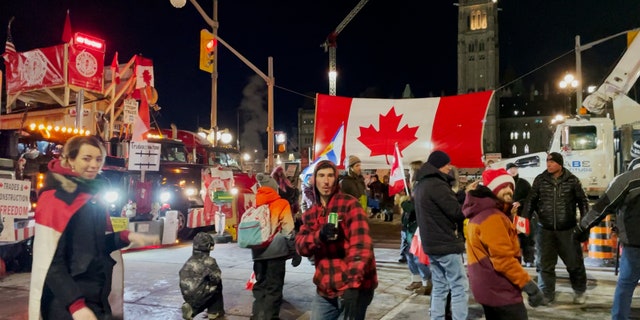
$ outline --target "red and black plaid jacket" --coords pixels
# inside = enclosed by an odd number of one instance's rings
[[[318,201],[308,210],[302,216],[303,223],[296,237],[296,247],[300,255],[314,258],[316,268],[313,281],[317,288],[317,292],[322,296],[330,298],[340,297],[345,290],[350,288],[375,289],[378,283],[375,259],[372,240],[369,234],[368,218],[365,212],[354,197],[337,191],[329,200],[325,208]],[[337,240],[326,243],[320,240],[320,231],[327,220],[330,212],[338,212],[339,226],[339,235]]]

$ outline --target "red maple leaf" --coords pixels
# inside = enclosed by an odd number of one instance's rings
[[[403,115],[397,116],[393,106],[386,115],[379,114],[379,130],[377,130],[371,125],[368,127],[360,127],[360,135],[357,139],[370,149],[370,156],[383,155],[393,156],[395,143],[397,143],[400,152],[419,138],[415,136],[419,126],[411,127],[406,125],[399,129],[398,128]]]

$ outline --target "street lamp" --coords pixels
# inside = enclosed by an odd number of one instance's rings
[[[210,127],[214,137],[216,136],[215,132],[217,131],[217,86],[218,70],[217,66],[218,50],[217,46],[214,46],[213,51],[213,70],[211,74],[212,81],[211,86],[211,100]],[[213,8],[212,19],[208,16],[196,0],[189,0],[197,10],[205,21],[212,29],[212,33],[215,39],[217,38],[218,22],[217,8],[218,4],[218,0],[213,0]],[[170,0],[170,3],[176,8],[182,8],[186,5],[186,0]],[[218,145],[216,139],[214,139],[214,146]]]
[[[579,86],[579,82],[571,73],[567,73],[564,77],[559,83],[559,88],[565,90],[569,90],[567,94],[568,100],[568,108],[569,112],[567,112],[567,114],[571,114],[571,93]]]

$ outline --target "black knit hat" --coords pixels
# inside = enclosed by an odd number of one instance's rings
[[[451,161],[450,157],[444,152],[439,150],[435,151],[433,151],[429,156],[427,162],[428,163],[439,169],[450,163]]]
[[[554,152],[551,153],[550,152],[547,158],[547,161],[553,161],[560,165],[561,166],[563,166],[563,157],[560,153]]]

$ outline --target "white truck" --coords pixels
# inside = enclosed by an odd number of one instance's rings
[[[568,119],[558,119],[553,137],[548,152],[558,152],[564,156],[564,166],[579,178],[589,198],[596,198],[603,194],[610,182],[616,175],[625,171],[627,165],[631,159],[630,152],[633,142],[640,138],[640,105],[626,95],[640,75],[640,38],[636,37],[602,85],[593,93],[586,97],[583,103],[584,113]],[[502,160],[491,165],[492,168],[504,168],[507,163],[512,162],[518,164],[520,177],[524,178],[532,183],[534,178],[546,169],[547,151]]]

